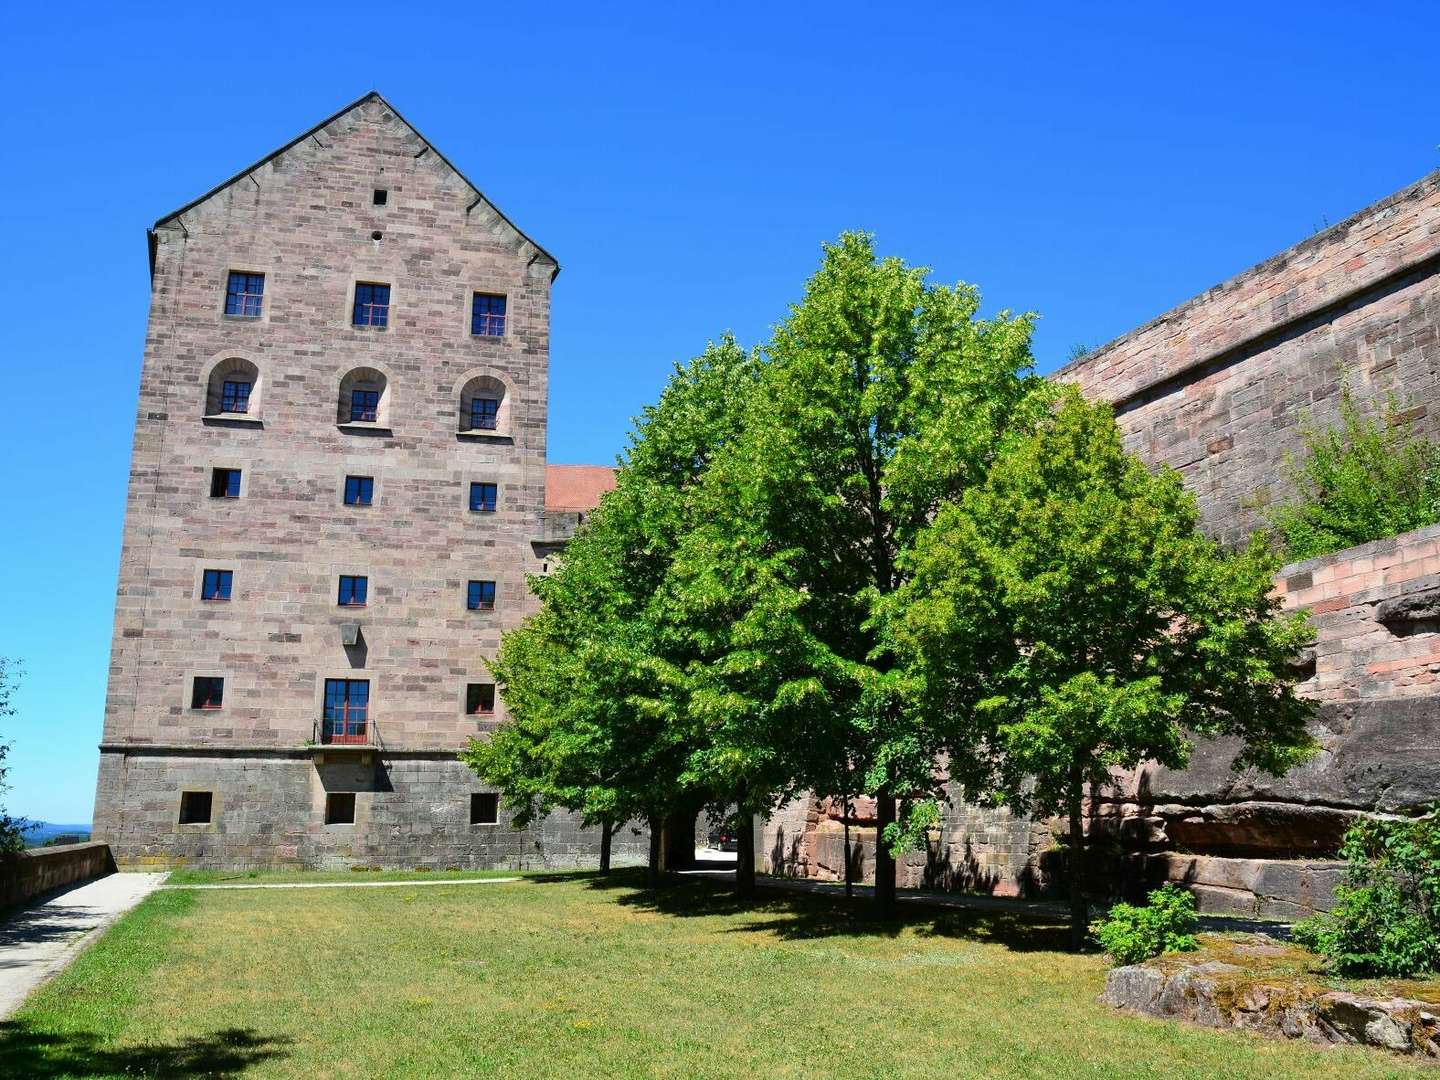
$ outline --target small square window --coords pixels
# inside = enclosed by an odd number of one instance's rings
[[[469,683],[466,689],[466,715],[493,715],[495,711],[495,685],[491,683]]]
[[[258,317],[262,314],[264,283],[264,274],[231,271],[228,277],[226,293],[225,314],[230,316],[251,317]]]
[[[211,822],[213,810],[213,793],[209,791],[186,791],[181,793],[181,797],[178,824],[207,824]]]
[[[355,326],[385,327],[388,323],[388,310],[390,302],[390,288],[389,284],[368,283],[362,282],[356,284],[352,321]]]
[[[469,581],[467,592],[467,607],[471,610],[492,610],[495,606],[496,586],[494,581]]]
[[[226,468],[213,468],[210,492],[211,498],[238,498],[240,494],[241,479],[242,473],[240,469]]]
[[[252,383],[248,381],[234,380],[227,380],[223,382],[221,402],[221,411],[225,413],[248,413],[248,403],[252,387]]]
[[[501,337],[505,336],[506,312],[506,297],[502,295],[485,294],[476,292],[472,298],[472,336]]]
[[[471,825],[488,825],[497,824],[499,819],[499,795],[495,793],[471,793],[470,821]]]
[[[214,710],[222,708],[223,704],[224,678],[220,677],[198,676],[193,679],[191,707],[195,709]]]
[[[345,477],[344,501],[345,505],[354,506],[371,506],[373,500],[374,478],[367,476],[352,476]]]
[[[233,572],[229,570],[205,569],[202,576],[202,584],[201,599],[207,601],[227,601],[231,599],[233,576]]]
[[[469,507],[471,511],[492,513],[496,511],[498,499],[498,487],[495,483],[475,482],[470,484]]]
[[[355,819],[355,811],[356,797],[354,793],[327,793],[325,811],[325,824],[353,824]]]
[[[497,430],[499,399],[476,397],[471,400],[470,426],[472,430]]]
[[[378,189],[373,189],[372,198],[372,204],[376,206],[383,206],[387,204],[388,200],[388,193],[387,189]]]
[[[367,601],[368,583],[368,578],[364,576],[341,575],[339,579],[339,586],[337,603],[341,606],[365,606]]]

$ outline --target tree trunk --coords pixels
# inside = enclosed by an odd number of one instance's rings
[[[663,836],[663,819],[657,816],[653,816],[648,819],[649,829],[649,847],[647,869],[647,884],[652,887],[657,886],[660,882]]]
[[[1071,917],[1071,946],[1076,952],[1084,947],[1088,928],[1088,905],[1086,891],[1088,885],[1087,854],[1082,814],[1083,774],[1080,764],[1076,763],[1071,766],[1069,782],[1069,831],[1070,835],[1069,886]]]
[[[850,831],[851,803],[847,793],[843,803],[844,829],[844,855],[845,891],[847,899],[853,897],[853,867],[852,863]]]
[[[742,808],[736,819],[737,853],[735,880],[737,898],[748,899],[754,897],[756,872],[755,861],[754,826],[754,814]]]
[[[876,794],[877,812],[877,826],[875,856],[875,914],[882,919],[892,919],[896,913],[896,865],[884,839],[885,828],[896,820],[896,799],[887,788],[882,788]]]
[[[614,824],[607,819],[602,822],[599,871],[603,875],[609,874],[611,869],[611,855]]]

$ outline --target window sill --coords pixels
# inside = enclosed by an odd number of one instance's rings
[[[457,432],[457,438],[463,441],[473,441],[509,444],[514,442],[509,432],[496,430],[474,429],[468,429]]]
[[[248,315],[221,312],[221,318],[226,321],[246,323],[259,323],[264,321],[264,313]]]
[[[337,429],[344,433],[374,436],[388,436],[392,435],[392,429],[387,425],[370,422],[347,422],[337,424]]]
[[[247,428],[263,428],[263,421],[258,417],[237,413],[219,413],[217,414],[207,414],[202,417],[202,422],[208,426],[238,427]]]
[[[388,330],[388,325],[356,324],[352,322],[351,328],[357,331],[383,333]]]

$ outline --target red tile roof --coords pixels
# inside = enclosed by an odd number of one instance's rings
[[[571,465],[546,465],[545,506],[547,510],[588,511],[597,508],[602,493],[616,488],[615,469],[603,466]]]

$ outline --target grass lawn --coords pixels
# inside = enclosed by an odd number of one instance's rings
[[[0,1029],[0,1077],[247,1075],[297,1077],[743,1077],[749,1080],[789,1077],[1367,1077],[1434,1074],[1424,1066],[1372,1051],[1326,1049],[1121,1015],[1096,1001],[1105,976],[1102,957],[1061,952],[1065,929],[970,913],[907,911],[900,926],[880,927],[839,897],[765,894],[751,907],[739,907],[714,883],[692,879],[652,892],[629,870],[606,882],[590,874],[528,876],[513,884],[424,888],[159,892],[146,901]]]

